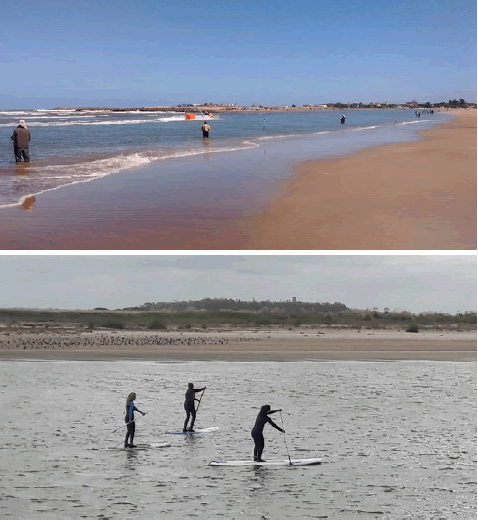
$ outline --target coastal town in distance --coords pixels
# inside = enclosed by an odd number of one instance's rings
[[[253,104],[246,105],[215,103],[192,104],[188,103],[174,106],[167,106],[163,105],[142,107],[57,107],[53,110],[99,111],[112,111],[123,112],[134,111],[147,112],[151,111],[180,112],[184,111],[206,113],[262,111],[270,111],[274,112],[293,111],[298,112],[303,111],[326,110],[365,109],[409,109],[432,110],[467,109],[477,109],[477,102],[468,102],[463,99],[451,99],[447,103],[446,101],[436,102],[418,102],[414,100],[399,104],[384,102],[373,102],[367,103],[359,102],[311,104],[298,105],[294,104],[282,106],[269,106]]]

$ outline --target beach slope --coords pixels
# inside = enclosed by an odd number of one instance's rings
[[[243,248],[252,249],[476,249],[476,110],[459,110],[452,121],[421,133],[423,139],[419,141],[379,146],[341,158],[308,161],[298,165],[293,178],[283,183],[277,197],[266,211],[250,220],[246,227],[250,238]]]

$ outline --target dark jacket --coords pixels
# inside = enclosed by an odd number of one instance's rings
[[[14,131],[10,139],[14,140],[14,148],[29,148],[29,142],[31,138],[31,134],[29,130],[19,125]]]

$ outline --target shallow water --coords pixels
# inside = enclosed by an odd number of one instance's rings
[[[347,519],[476,519],[476,363],[416,362],[376,363],[336,362],[258,363],[47,362],[3,362],[0,368],[2,441],[0,445],[0,519],[284,519]],[[267,403],[282,409],[286,436],[266,425],[264,459],[287,458],[286,441],[291,458],[322,457],[323,465],[297,468],[218,468],[207,466],[212,459],[250,459],[253,445],[249,434],[260,405]],[[219,426],[219,432],[188,437],[164,434],[166,430],[181,428],[184,418],[183,395],[190,380],[197,386],[208,385],[198,413],[196,427]],[[137,394],[136,406],[148,413],[145,417],[138,416],[135,443],[173,442],[170,448],[126,451],[121,448],[125,429],[122,424],[123,406],[127,394],[134,389]],[[279,414],[274,415],[275,422],[282,424]]]
[[[211,121],[211,139],[204,142],[200,130],[202,120],[187,121],[182,113],[126,113],[104,112],[78,113],[74,111],[0,111],[0,180],[0,207],[16,205],[30,195],[36,195],[68,185],[85,182],[174,158],[184,158],[249,150],[284,143],[291,139],[308,138],[311,144],[304,143],[304,148],[322,146],[325,152],[344,154],[368,145],[417,139],[416,133],[450,117],[447,113],[422,114],[421,118],[416,117],[413,110],[351,110],[346,112],[347,117],[346,126],[340,124],[340,113],[336,111],[302,113],[250,114],[216,114]],[[32,133],[30,152],[32,160],[31,164],[15,164],[12,144],[10,137],[19,120],[24,118]]]

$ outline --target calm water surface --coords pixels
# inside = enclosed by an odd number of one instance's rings
[[[321,519],[476,519],[476,363],[419,362],[373,363],[340,362],[250,363],[55,362],[22,362],[1,363],[0,519]],[[250,459],[253,445],[249,433],[260,405],[267,403],[282,409],[288,447],[292,458],[322,457],[322,466],[294,468],[216,468],[207,466],[212,459]],[[164,431],[183,427],[183,395],[190,380],[198,386],[208,385],[198,413],[197,427],[219,426],[219,432],[191,437],[166,435]],[[126,395],[133,390],[137,392],[137,406],[149,414],[137,420],[136,443],[172,442],[171,448],[124,451],[122,417]],[[267,425],[264,459],[287,458],[284,435]],[[280,425],[279,413],[273,416]]]

